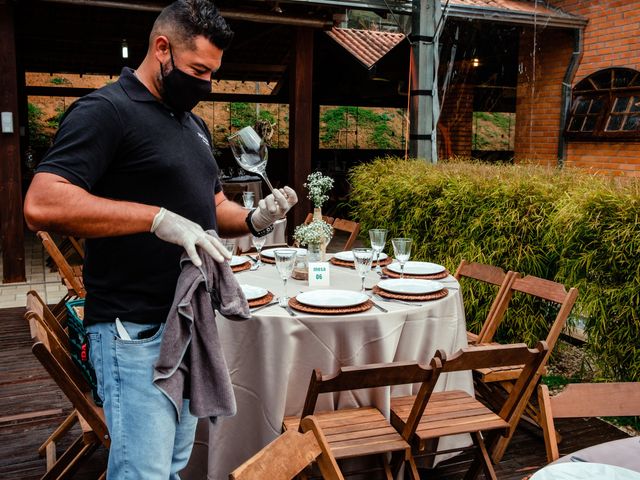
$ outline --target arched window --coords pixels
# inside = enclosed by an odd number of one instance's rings
[[[640,72],[625,68],[612,68],[599,71],[585,78],[576,85],[573,90],[573,99],[566,130],[567,137],[588,140],[599,139],[603,140],[612,139],[640,140]]]

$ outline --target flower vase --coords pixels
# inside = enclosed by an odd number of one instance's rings
[[[326,261],[326,249],[330,239],[323,238],[319,245],[320,251],[320,255],[318,260],[308,260],[311,261],[322,261],[322,262]],[[313,221],[321,221],[323,220],[321,207],[314,207],[313,214]]]
[[[323,261],[323,256],[321,247],[321,243],[309,243],[307,246],[307,254],[308,262],[318,262]]]

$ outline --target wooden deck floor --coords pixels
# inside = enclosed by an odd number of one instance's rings
[[[0,309],[0,479],[32,480],[40,478],[45,470],[45,460],[38,456],[37,449],[70,412],[70,405],[31,352],[31,342],[28,328],[22,317],[24,309],[20,308]],[[544,445],[541,436],[527,428],[519,428],[502,462],[495,467],[499,479],[520,479],[546,464]],[[623,432],[597,419],[585,420],[577,419],[557,423],[565,438],[561,445],[561,453],[574,451],[584,447],[626,436]],[[471,459],[465,454],[450,460],[425,476],[431,479],[462,479]],[[106,450],[100,449],[93,456],[90,463],[76,474],[75,478],[81,480],[97,479],[106,464]]]

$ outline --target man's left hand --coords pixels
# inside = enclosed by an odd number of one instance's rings
[[[270,226],[277,220],[283,218],[286,214],[298,201],[297,195],[292,188],[285,186],[284,188],[276,190],[258,203],[258,207],[253,213],[251,219],[254,228],[258,231],[262,230]]]

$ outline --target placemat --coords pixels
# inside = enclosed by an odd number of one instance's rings
[[[275,264],[275,258],[268,257],[266,256],[260,255],[260,258],[262,262],[270,264]]]
[[[239,265],[233,266],[231,268],[234,273],[240,272],[246,270],[248,270],[251,266],[250,262],[248,261]]]
[[[367,311],[373,307],[373,301],[368,300],[362,304],[350,307],[337,307],[333,308],[315,307],[303,304],[297,301],[295,297],[289,298],[289,306],[294,309],[300,311],[307,313],[330,314],[340,314],[357,313]]]
[[[341,260],[335,257],[331,257],[329,262],[335,265],[340,266],[351,268],[355,268],[354,261],[347,261]],[[393,261],[389,256],[384,260],[377,262],[372,262],[373,269],[376,265],[378,263],[382,266],[389,265]]]
[[[404,276],[405,278],[422,279],[436,280],[446,278],[450,274],[448,270],[445,269],[444,271],[436,274],[423,275],[409,274],[405,273]],[[387,268],[382,268],[383,273],[392,278],[401,278],[401,274],[392,271]]]
[[[416,301],[420,301],[435,300],[446,297],[448,294],[448,290],[445,288],[437,292],[421,295],[416,295],[398,294],[386,291],[380,288],[377,285],[373,287],[372,291],[376,294],[386,298],[403,300]]]
[[[248,301],[248,303],[250,308],[253,308],[261,306],[266,304],[272,301],[274,297],[273,293],[269,292],[264,296],[250,301]]]

